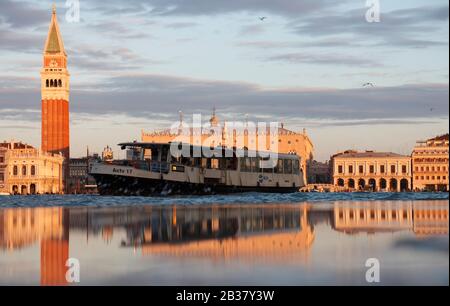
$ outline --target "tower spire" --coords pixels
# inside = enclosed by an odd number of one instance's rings
[[[48,33],[44,51],[45,54],[56,54],[60,53],[65,54],[65,51],[64,46],[57,19],[56,10],[56,6],[57,5],[53,4],[52,9],[52,15]]]
[[[210,125],[213,126],[217,126],[219,122],[219,120],[217,116],[216,115],[216,108],[214,105],[212,115],[210,119]]]

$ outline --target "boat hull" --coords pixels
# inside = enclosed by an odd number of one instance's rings
[[[97,182],[97,188],[100,195],[123,196],[142,196],[175,195],[197,195],[220,194],[251,192],[284,193],[292,193],[300,191],[298,187],[278,187],[256,186],[232,186],[220,184],[197,184],[185,182],[177,182],[160,179],[156,179],[135,177],[104,174],[92,174]]]

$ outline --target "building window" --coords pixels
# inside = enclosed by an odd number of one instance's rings
[[[402,173],[405,173],[403,174],[407,173],[407,167],[408,166],[404,165],[402,167]]]
[[[16,176],[18,175],[18,169],[17,165],[14,165],[13,170],[13,175]]]
[[[24,166],[22,166],[22,175],[25,176],[27,175],[27,168],[24,164]]]
[[[362,173],[364,173],[364,168],[361,164],[359,167],[359,171],[360,175]]]
[[[382,165],[380,167],[380,172],[384,174],[385,172],[385,167],[386,166]]]
[[[36,167],[37,166],[33,165],[32,164],[31,169],[30,171],[32,176],[35,176],[36,174]]]
[[[4,182],[4,173],[0,172],[0,182]]]
[[[375,171],[375,169],[373,165],[370,165],[369,170],[370,168],[370,172],[372,175]]]
[[[351,164],[348,169],[349,171],[348,172],[352,174],[353,172],[353,167]]]
[[[4,163],[4,157],[2,156],[0,156],[0,164],[3,163]]]
[[[395,165],[391,165],[391,173],[395,173],[396,171],[396,166]]]

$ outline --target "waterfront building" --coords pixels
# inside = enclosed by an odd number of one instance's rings
[[[275,147],[273,143],[274,139],[278,140],[277,152],[281,154],[296,154],[301,157],[301,169],[304,175],[304,182],[307,183],[307,163],[313,159],[314,150],[314,146],[305,129],[301,132],[297,132],[286,129],[282,123],[278,130],[278,134],[273,137],[267,128],[267,131],[255,129],[253,130],[245,128],[238,130],[232,132],[233,141],[228,140],[228,133],[226,124],[221,125],[219,118],[214,110],[212,115],[209,121],[211,129],[203,129],[201,135],[195,135],[194,129],[188,129],[188,135],[184,135],[183,139],[187,142],[194,145],[201,145],[206,143],[215,146],[235,147],[239,149],[246,148],[259,148],[258,143],[260,141],[266,144],[265,150],[271,151]],[[142,131],[141,138],[142,142],[161,143],[169,143],[185,132],[181,128],[175,132],[169,129],[161,131],[147,132]],[[220,135],[215,134],[218,126],[222,132]],[[237,137],[241,137],[242,141],[237,141]],[[266,140],[261,140],[264,136]]]
[[[56,9],[54,5],[43,55],[43,66],[41,70],[41,96],[42,106],[41,149],[45,152],[53,154],[61,154],[65,158],[64,165],[64,184],[69,174],[68,164],[70,155],[69,118],[69,102],[70,76],[67,67],[67,56],[57,20]]]
[[[86,157],[76,158],[69,158],[69,174],[67,186],[67,193],[74,194],[90,194],[97,193],[97,186],[95,178],[89,174],[91,165],[93,162],[97,162],[101,160],[99,154],[96,153],[90,154],[88,147],[87,150]],[[103,160],[110,160],[107,158],[112,158],[112,150],[108,147],[104,149],[102,154]]]
[[[425,141],[418,141],[412,152],[413,172],[413,185],[414,189],[420,191],[424,190],[433,191],[449,191],[449,134],[445,134]]]
[[[411,182],[412,178],[411,167],[411,157],[405,156],[394,153],[368,151],[364,152],[350,151],[346,151],[341,153],[336,154],[331,157],[333,184],[338,188],[344,190],[362,190],[385,191],[391,191],[395,192],[411,190]]]
[[[12,141],[0,143],[0,193],[15,194],[57,194],[63,192],[63,172],[62,170],[64,158],[62,155],[57,155],[44,152],[24,143]]]
[[[309,162],[308,161],[307,166],[308,184],[330,184],[331,182],[331,173],[330,164],[327,162],[319,162],[315,160],[313,160]]]
[[[69,162],[69,168],[68,189],[68,193],[73,194],[89,194],[97,192],[96,183],[95,179],[89,175],[89,166],[92,159],[95,159],[95,157],[86,157],[82,158],[71,158]]]

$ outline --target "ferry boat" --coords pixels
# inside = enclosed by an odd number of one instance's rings
[[[138,196],[159,195],[232,193],[241,192],[261,192],[284,193],[298,192],[304,185],[302,169],[300,167],[300,157],[293,154],[278,154],[275,165],[271,168],[262,165],[268,164],[268,151],[263,154],[242,149],[238,155],[236,149],[214,148],[215,152],[221,152],[220,157],[204,157],[204,148],[187,144],[178,144],[189,147],[189,156],[184,156],[180,153],[177,158],[170,153],[171,143],[143,143],[133,142],[119,144],[122,150],[135,153],[133,159],[96,162],[90,164],[90,174],[97,180],[97,188],[100,195],[134,195]],[[190,157],[195,150],[202,152],[201,157]]]

